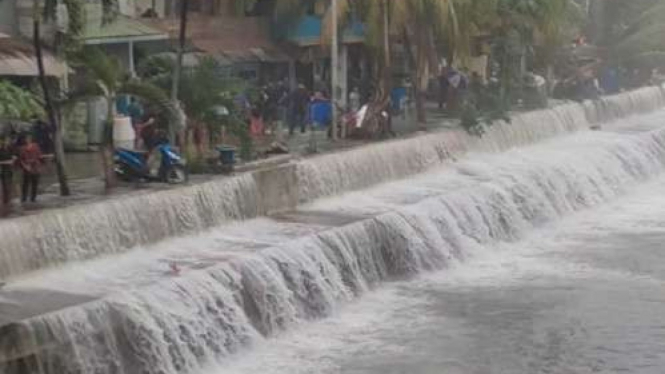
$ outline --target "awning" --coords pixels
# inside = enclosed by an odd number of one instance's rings
[[[321,17],[308,15],[303,17],[297,24],[286,31],[287,40],[301,47],[314,46],[318,46],[322,44],[323,21]],[[353,21],[347,26],[342,34],[341,44],[356,44],[365,42],[365,28],[363,24],[357,21]]]
[[[137,19],[133,19],[123,15],[119,15],[110,22],[103,24],[102,17],[102,10],[100,4],[86,4],[86,20],[82,39],[85,44],[108,44],[152,41],[167,40],[169,37],[167,33],[152,27],[144,23]]]
[[[248,48],[250,49],[239,51],[224,51],[214,55],[215,59],[222,65],[229,65],[243,63],[254,63],[258,62],[265,63],[284,63],[289,61],[289,56],[278,50],[258,48]]]
[[[17,38],[5,37],[0,37],[0,76],[38,76],[38,69],[36,59],[32,45]],[[47,76],[56,77],[61,77],[65,75],[67,71],[67,65],[59,60],[47,51],[43,51],[43,56],[45,71]]]
[[[185,68],[192,68],[198,66],[202,59],[206,56],[204,53],[194,52],[185,52],[182,57],[183,57],[182,66]],[[156,57],[169,59],[175,62],[177,55],[175,52],[161,52],[163,53],[152,54],[151,57]]]

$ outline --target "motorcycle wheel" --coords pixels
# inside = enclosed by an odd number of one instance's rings
[[[166,182],[170,184],[178,184],[187,182],[188,178],[188,174],[184,166],[180,165],[174,165],[167,170],[164,177]]]
[[[121,180],[126,182],[130,182],[134,180],[133,172],[126,165],[122,164],[116,164],[115,167],[115,173],[117,177]]]

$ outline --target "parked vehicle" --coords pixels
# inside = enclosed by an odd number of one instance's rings
[[[173,184],[185,183],[188,179],[185,160],[167,143],[158,145],[153,151],[151,155],[144,151],[138,151],[122,148],[117,148],[114,155],[115,169],[116,174],[120,178],[126,181],[155,181]],[[150,163],[148,157],[160,157],[159,166],[157,170],[151,170],[151,161]]]

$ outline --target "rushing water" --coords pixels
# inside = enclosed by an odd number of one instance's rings
[[[665,236],[665,179],[661,177],[654,182],[631,191],[629,196],[534,231],[516,243],[476,247],[470,259],[453,265],[446,271],[428,275],[409,282],[393,283],[348,306],[329,319],[304,325],[273,340],[264,342],[248,353],[233,358],[224,364],[204,371],[209,374],[303,374],[307,373],[400,374],[406,373],[429,374],[449,373],[454,374],[506,373],[517,374],[572,373],[617,373],[660,374],[665,366],[665,299],[662,286],[665,281],[665,262],[663,258]]]
[[[519,247],[535,232],[584,210],[602,207],[659,175],[665,166],[665,144],[664,111],[628,119],[601,132],[583,132],[498,154],[478,154],[416,176],[338,197],[317,201],[296,212],[214,228],[204,233],[166,241],[118,255],[17,276],[0,294],[0,303],[7,317],[0,331],[0,370],[3,374],[134,373],[177,374],[205,372],[209,365],[237,360],[238,355],[259,348],[286,357],[307,351],[324,356],[319,370],[345,370],[349,372],[437,372],[447,361],[420,361],[408,352],[433,353],[450,346],[451,357],[463,362],[465,342],[483,343],[488,351],[493,340],[498,347],[496,356],[478,356],[479,364],[469,359],[477,373],[487,357],[503,358],[500,335],[492,335],[492,321],[508,330],[520,320],[531,317],[533,331],[540,331],[534,315],[547,308],[547,293],[525,292],[506,293],[505,308],[498,306],[496,320],[481,314],[492,313],[492,302],[501,302],[499,297],[473,300],[474,292],[459,293],[422,281],[381,289],[385,284],[434,273],[445,279],[449,269],[480,252],[511,252],[511,247]],[[337,315],[341,332],[353,329],[354,320],[344,316],[347,305],[367,321],[349,339],[348,350],[335,355],[325,348],[341,335],[320,333],[317,345],[288,347],[290,337],[280,336],[320,319]],[[376,315],[378,339],[398,352],[373,347],[375,355],[361,356],[355,362],[353,352],[363,351],[363,330],[373,319],[373,309],[363,310],[364,298],[380,300],[386,292],[389,304]],[[466,332],[451,322],[451,330],[430,328],[445,319],[447,300],[451,300],[451,311],[487,327],[476,336],[455,340],[452,331]],[[198,209],[208,204],[192,202],[168,207],[169,213],[197,222],[215,211]],[[283,361],[277,365],[250,357],[258,372],[284,368],[285,372],[299,371]],[[502,261],[509,267],[513,257],[516,281],[529,267],[517,255]],[[571,350],[565,339],[554,334],[551,349]],[[416,344],[417,338],[407,333],[412,325],[412,333],[432,331],[434,335]],[[101,247],[106,235],[122,235],[123,230],[114,231],[98,227]],[[182,270],[180,276],[168,276],[169,263],[178,263]],[[499,364],[500,372],[549,372],[521,370]],[[566,299],[564,281],[551,294]],[[527,340],[514,340],[519,343],[514,355],[529,348]],[[529,296],[535,304],[532,308],[509,305],[511,301],[529,304]],[[319,372],[316,362],[309,362],[303,372]],[[149,225],[166,225],[172,221],[154,218]],[[656,321],[645,320],[651,327],[662,328]],[[227,370],[244,370],[243,363]],[[39,302],[37,295],[52,295]],[[481,303],[475,308],[465,300]],[[349,189],[355,182],[344,182]],[[183,197],[172,196],[176,203]]]
[[[497,124],[480,140],[458,131],[448,131],[372,145],[353,150],[295,162],[276,173],[266,176],[260,173],[248,174],[173,190],[134,195],[70,209],[57,210],[41,215],[11,220],[0,225],[0,235],[3,239],[0,255],[0,280],[28,272],[76,261],[125,252],[138,246],[151,244],[170,237],[195,233],[234,220],[253,218],[271,211],[293,208],[290,203],[306,203],[322,197],[334,195],[423,172],[471,151],[497,152],[564,134],[587,129],[593,125],[647,111],[652,111],[665,105],[665,97],[661,87],[650,87],[606,98],[595,103],[567,104],[544,110],[514,115],[512,124]]]

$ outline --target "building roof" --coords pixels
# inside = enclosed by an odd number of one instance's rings
[[[32,45],[20,39],[4,36],[0,37],[0,76],[38,76],[38,69],[36,59]],[[67,70],[67,65],[59,60],[48,51],[43,51],[43,57],[45,68],[46,76],[60,77],[66,74]]]
[[[248,62],[284,62],[289,60],[289,56],[284,52],[283,48],[272,41],[269,34],[268,29],[261,18],[254,17],[214,16],[201,15],[193,13],[189,15],[187,31],[187,37],[192,46],[196,49],[214,57],[223,64],[230,64]],[[169,19],[153,19],[145,22],[168,33],[173,40],[178,39],[179,24],[177,20]]]
[[[138,19],[134,19],[120,14],[110,22],[104,23],[102,19],[102,9],[100,4],[86,4],[86,20],[83,35],[84,44],[106,44],[164,40],[168,39],[168,34],[157,28],[152,27]]]

